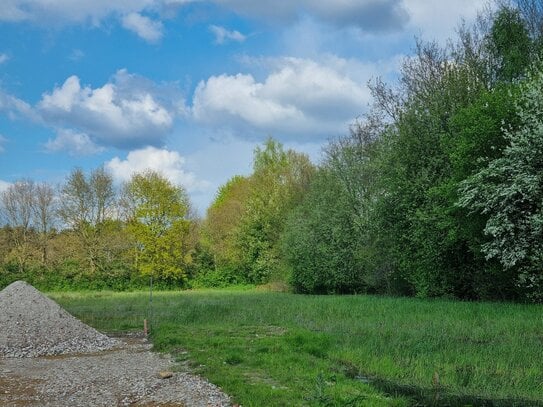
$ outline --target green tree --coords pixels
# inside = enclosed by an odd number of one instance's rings
[[[496,60],[496,71],[498,79],[509,82],[521,76],[529,65],[534,47],[526,23],[521,17],[519,10],[507,7],[503,7],[498,12],[493,22],[489,35],[490,48],[492,53]]]
[[[288,213],[294,209],[301,201],[309,186],[311,178],[314,172],[314,168],[307,156],[291,150],[285,151],[281,144],[270,138],[265,143],[263,148],[257,147],[254,154],[254,172],[251,177],[250,190],[244,215],[236,232],[235,240],[242,260],[242,266],[246,273],[247,280],[254,283],[261,283],[269,281],[271,277],[281,278],[281,272],[280,239]]]
[[[191,229],[188,217],[190,206],[186,191],[181,187],[173,184],[159,173],[152,171],[134,174],[131,179],[124,187],[124,201],[129,214],[128,223],[128,229],[132,236],[135,244],[136,266],[142,275],[164,280],[183,284],[187,277],[188,267],[192,260]]]
[[[482,169],[461,184],[459,206],[489,217],[483,230],[490,239],[482,245],[482,250],[488,259],[497,259],[506,270],[516,270],[518,275],[516,283],[531,298],[539,301],[543,300],[543,119],[541,113],[543,109],[543,71],[539,70],[523,87],[518,107],[518,114],[521,124],[520,129],[506,132],[507,145],[502,156],[491,161]]]
[[[327,167],[318,171],[302,204],[293,210],[288,217],[286,226],[282,236],[282,252],[291,270],[290,281],[295,291],[303,293],[313,293],[320,294],[368,292],[368,283],[362,261],[357,255],[361,246],[360,231],[356,223],[356,213],[353,209],[348,191],[334,172]]]
[[[245,280],[245,274],[242,269],[241,255],[236,241],[237,231],[245,215],[251,187],[251,177],[234,176],[227,183],[220,187],[214,200],[207,211],[206,218],[203,223],[201,232],[202,250],[208,251],[212,258],[212,264],[208,264],[207,268],[215,268],[215,273],[221,284],[230,283],[239,283]]]

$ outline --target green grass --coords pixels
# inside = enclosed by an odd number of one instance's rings
[[[543,405],[543,307],[535,305],[476,303],[367,296],[306,296],[252,290],[210,290],[154,293],[151,318],[153,343],[158,350],[172,353],[176,358],[221,387],[243,406],[394,406],[421,405]],[[149,316],[149,293],[102,293],[55,293],[52,297],[85,322],[104,331],[122,331],[142,328],[144,318]]]

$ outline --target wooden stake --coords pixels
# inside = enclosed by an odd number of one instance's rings
[[[147,336],[148,334],[148,330],[147,319],[144,319],[144,335]]]

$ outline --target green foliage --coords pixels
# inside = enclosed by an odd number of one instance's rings
[[[256,149],[254,155],[254,172],[248,177],[235,176],[221,187],[214,201],[208,210],[202,233],[202,245],[206,247],[213,256],[215,267],[214,273],[205,273],[206,278],[211,277],[215,280],[239,283],[250,283],[254,284],[265,283],[273,279],[282,278],[282,262],[279,250],[280,240],[288,214],[298,205],[307,190],[314,168],[307,156],[289,150],[285,151],[281,144],[270,138],[263,146]]]
[[[367,291],[362,264],[356,256],[357,250],[360,243],[360,232],[356,226],[347,194],[332,171],[322,169],[318,172],[303,203],[290,214],[282,245],[283,252],[292,270],[291,282],[295,290],[299,292],[324,294],[331,293],[349,293]]]
[[[530,64],[533,45],[525,21],[523,21],[518,10],[507,7],[503,7],[498,11],[489,34],[491,50],[497,60],[497,75],[500,80],[510,81],[521,76]]]
[[[485,167],[462,183],[459,205],[488,217],[484,230],[490,240],[482,245],[482,249],[488,259],[497,259],[505,269],[518,269],[517,284],[526,291],[526,296],[539,301],[543,300],[543,276],[541,272],[543,263],[543,121],[542,115],[543,107],[543,71],[538,71],[522,88],[521,98],[518,104],[518,114],[521,124],[520,128],[506,133],[508,144],[502,156],[491,161]]]
[[[534,61],[534,38],[529,35],[528,24],[537,20],[526,12],[499,5],[497,12],[487,14],[476,27],[461,29],[458,41],[444,48],[435,43],[417,42],[416,54],[403,62],[399,84],[391,89],[377,79],[372,88],[377,103],[373,112],[356,125],[351,135],[330,144],[321,170],[303,204],[292,213],[284,233],[284,253],[291,269],[293,286],[299,291],[316,293],[373,291],[424,297],[447,296],[470,299],[482,298],[519,299],[519,289],[514,285],[515,273],[501,257],[531,259],[533,271],[521,273],[521,280],[534,291],[542,292],[535,270],[541,263],[543,250],[536,243],[539,218],[531,216],[530,239],[523,237],[507,251],[488,242],[488,233],[505,243],[507,230],[512,241],[520,236],[501,219],[493,219],[489,210],[475,210],[467,205],[458,206],[456,202],[475,199],[463,196],[468,190],[459,190],[460,183],[508,154],[509,134],[533,122],[535,118],[517,114],[514,103],[527,91],[523,85],[530,63]],[[495,202],[506,205],[495,176],[473,178],[471,186],[502,195]],[[519,152],[514,158],[521,164],[532,156]],[[536,141],[526,143],[535,155],[539,152]],[[539,197],[535,191],[528,205],[532,210]],[[524,181],[534,186],[538,181],[524,177]],[[519,184],[516,189],[528,187]]]
[[[215,264],[219,268],[226,266],[230,268],[237,267],[241,268],[241,261],[238,247],[236,245],[236,234],[239,227],[246,212],[247,202],[250,194],[251,182],[250,178],[238,176],[234,176],[224,185],[219,190],[215,199],[207,211],[207,215],[203,225],[201,234],[202,238],[202,245],[211,255]]]
[[[254,283],[261,283],[268,282],[272,276],[280,271],[279,241],[283,231],[286,217],[290,211],[298,205],[305,193],[314,170],[307,156],[295,152],[291,150],[285,151],[281,144],[269,138],[263,148],[258,147],[255,151],[254,160],[254,173],[252,177],[251,191],[247,203],[246,212],[240,224],[236,238],[247,274],[247,281]]]
[[[189,207],[188,197],[183,189],[174,185],[161,175],[155,172],[149,171],[133,175],[131,179],[125,186],[125,197],[130,213],[130,218],[128,224],[128,231],[133,237],[135,244],[136,266],[143,276],[149,276],[168,281],[173,281],[183,284],[187,276],[187,265],[191,263],[192,248],[189,244],[189,222],[187,218]]]

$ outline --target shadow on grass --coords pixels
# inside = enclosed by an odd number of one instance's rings
[[[543,407],[543,402],[523,399],[495,399],[466,395],[460,395],[448,394],[442,387],[430,388],[425,388],[409,385],[404,385],[388,380],[366,377],[358,374],[357,379],[370,384],[379,390],[392,396],[404,396],[410,398],[415,402],[414,406],[452,407]]]

